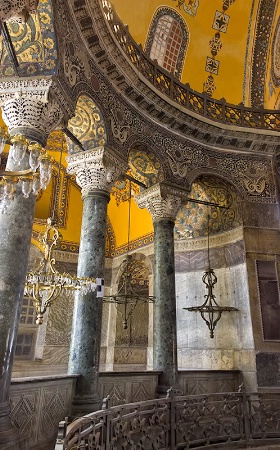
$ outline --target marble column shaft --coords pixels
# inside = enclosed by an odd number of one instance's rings
[[[173,243],[174,237],[174,221],[166,219],[158,219],[154,221],[154,295],[156,298],[154,306],[154,311],[153,346],[154,350],[153,363],[154,369],[162,371],[160,382],[162,386],[170,387],[176,383],[177,365],[177,350],[176,327],[176,311],[175,278],[174,247]]]
[[[36,197],[32,194],[26,200],[19,191],[7,209],[6,215],[0,213],[0,352],[0,448],[9,448],[14,450],[18,448],[16,430],[12,427],[9,416],[9,391],[14,353],[21,310],[25,278],[27,270]],[[65,118],[72,114],[71,103],[65,97],[54,77],[24,78],[19,78],[0,80],[0,104],[2,111],[2,116],[9,130],[11,136],[20,133],[30,140],[39,142],[44,147],[50,132],[58,127]],[[20,171],[29,169],[29,156],[26,154],[23,160],[19,165],[15,165],[9,153],[6,169],[13,171]],[[16,188],[21,190],[21,185]]]
[[[106,231],[107,206],[110,196],[111,187],[121,172],[126,172],[127,165],[117,158],[114,151],[107,147],[99,147],[68,156],[68,171],[76,175],[77,183],[82,187],[82,195],[84,203],[78,265],[78,276],[89,277],[104,277],[105,259]],[[75,298],[74,313],[72,329],[69,364],[68,370],[70,374],[79,374],[76,393],[72,406],[72,414],[85,414],[101,408],[101,401],[98,388],[102,317],[102,299],[96,298],[96,292],[84,296],[78,293]]]
[[[147,208],[152,215],[154,227],[154,294],[155,298],[154,309],[153,338],[153,366],[155,370],[161,371],[158,393],[165,393],[168,388],[175,385],[177,380],[177,347],[176,322],[175,268],[174,251],[174,226],[176,216],[182,204],[182,200],[187,198],[188,191],[166,183],[160,183],[149,188],[136,196],[135,199],[140,208]]]
[[[78,292],[75,296],[72,335],[70,352],[69,369],[69,374],[80,374],[77,385],[76,398],[74,404],[74,410],[79,409],[78,404],[82,405],[82,412],[93,411],[100,401],[98,387],[99,363],[101,336],[102,312],[102,299],[96,298],[96,291],[83,295]],[[107,206],[109,199],[109,193],[99,190],[93,190],[86,195],[83,199],[84,203],[78,265],[78,277],[104,277],[106,234],[106,228]]]
[[[24,284],[28,265],[28,261],[36,197],[32,194],[27,200],[19,193],[11,203],[7,210],[6,214],[0,214],[0,343],[0,448],[5,444],[9,444],[13,450],[17,449],[16,439],[17,435],[10,424],[9,417],[9,389],[12,371],[14,353],[19,322],[21,312]],[[10,156],[6,167],[10,170],[25,170],[28,166],[28,159],[27,155],[20,166],[13,166]]]

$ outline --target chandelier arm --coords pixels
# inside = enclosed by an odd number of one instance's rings
[[[17,177],[21,178],[21,176],[31,175],[35,172],[32,171],[32,169],[25,169],[27,170],[17,171],[0,171],[0,176],[9,177]]]

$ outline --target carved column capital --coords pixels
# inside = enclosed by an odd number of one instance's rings
[[[38,6],[39,0],[0,0],[0,21],[11,21],[23,23],[27,21],[30,15],[31,14],[36,12]]]
[[[67,157],[68,167],[68,172],[71,174],[75,174],[78,185],[82,188],[82,196],[84,197],[94,190],[101,190],[109,193],[111,188],[117,179],[122,173],[126,173],[128,167],[126,162],[116,155],[108,146],[104,147],[99,147],[72,155]]]
[[[134,197],[136,202],[140,208],[147,208],[151,215],[153,220],[154,221],[158,219],[169,219],[175,221],[177,213],[181,207],[187,200],[189,191],[183,188],[166,183],[159,183],[142,192]]]
[[[2,109],[2,116],[9,129],[10,135],[23,134],[29,139],[39,141],[44,147],[47,139],[50,132],[68,121],[69,117],[74,114],[74,104],[66,97],[57,80],[51,77],[33,77],[29,78],[3,79],[0,82],[0,105]]]

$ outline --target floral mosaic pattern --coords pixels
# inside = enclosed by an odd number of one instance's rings
[[[129,168],[128,175],[147,186],[148,187],[159,182],[164,178],[160,163],[156,156],[147,150],[145,150],[140,147],[135,146],[130,152],[129,157]],[[111,194],[115,197],[117,204],[128,200],[130,196],[130,182],[124,179],[116,182],[111,191]],[[140,191],[140,186],[132,182],[132,195],[137,195]]]
[[[18,72],[20,76],[45,75],[53,75],[56,73],[57,57],[57,47],[54,28],[54,19],[50,0],[40,0],[37,13],[31,15],[26,23],[9,22],[7,25],[19,64]],[[4,44],[2,38],[0,38],[0,75],[6,77],[15,75],[13,66],[12,66]]]
[[[83,145],[83,146],[86,151],[95,147],[104,146],[107,140],[106,132],[104,122],[99,109],[93,101],[93,100],[86,96],[81,96],[78,101],[76,108],[76,112],[75,117],[68,122],[68,127],[73,134],[78,138]],[[76,145],[69,139],[67,138],[69,154],[77,153],[82,150]]]
[[[210,213],[210,221],[209,223],[210,233],[217,233],[227,231],[242,224],[241,213],[240,209],[241,201],[235,190],[230,184],[223,180],[212,176],[201,176],[192,186],[190,197],[199,200],[216,203],[228,209],[211,206],[208,206],[190,202],[179,211],[175,224],[175,231],[174,233],[175,239],[182,239],[202,237],[208,235],[208,216]]]

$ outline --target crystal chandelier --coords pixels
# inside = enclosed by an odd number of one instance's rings
[[[115,304],[116,308],[122,316],[123,324],[123,329],[128,329],[128,321],[138,304],[145,303],[152,303],[155,301],[155,297],[151,296],[139,295],[133,287],[133,268],[132,255],[129,254],[130,240],[131,205],[132,179],[131,177],[127,177],[129,181],[129,195],[128,202],[129,200],[128,213],[128,231],[127,254],[125,260],[120,264],[120,269],[123,269],[123,272],[120,285],[117,294],[107,296],[103,296],[103,302],[107,303],[111,303]],[[133,183],[142,185],[143,184],[133,179]]]
[[[238,311],[238,309],[234,307],[225,306],[221,306],[217,303],[216,298],[213,291],[214,290],[214,286],[217,282],[217,278],[214,271],[210,265],[210,241],[209,224],[210,218],[208,214],[208,225],[207,229],[208,231],[207,238],[208,246],[207,250],[208,254],[208,267],[204,274],[202,278],[203,283],[206,285],[207,292],[204,296],[205,300],[204,303],[199,306],[194,306],[182,309],[194,312],[199,312],[202,318],[206,323],[209,329],[210,333],[210,338],[214,338],[214,331],[218,322],[220,319],[223,312],[227,312]]]
[[[11,146],[10,150],[12,159],[16,166],[20,164],[27,153],[29,153],[29,164],[30,168],[26,170],[13,171],[5,170],[0,172],[0,212],[5,214],[14,197],[21,192],[26,199],[31,194],[37,195],[41,188],[45,190],[50,181],[53,159],[49,156],[39,143],[27,139],[22,135],[16,135],[11,138],[3,128],[0,128],[0,154],[2,153],[6,144]],[[18,185],[21,189],[17,190]]]
[[[83,294],[95,291],[97,285],[95,279],[89,278],[80,278],[72,276],[68,273],[59,273],[55,267],[55,259],[53,256],[53,250],[61,236],[57,229],[52,224],[52,220],[48,218],[45,232],[42,237],[42,242],[44,250],[44,254],[43,258],[33,272],[28,272],[26,278],[24,294],[28,296],[34,304],[37,316],[36,324],[41,325],[43,322],[43,316],[47,308],[61,295],[62,291],[68,294],[74,291],[79,291]]]
[[[66,273],[61,274],[55,267],[55,259],[53,256],[53,250],[57,245],[58,241],[62,236],[54,225],[55,219],[55,208],[57,204],[60,181],[61,164],[62,158],[63,143],[62,141],[59,166],[59,170],[54,197],[52,218],[48,218],[45,233],[41,236],[41,240],[43,247],[44,255],[38,266],[32,272],[28,272],[26,276],[24,294],[28,296],[33,302],[37,314],[36,324],[41,325],[43,322],[43,316],[47,309],[63,292],[67,295],[74,291],[79,291],[84,295],[90,292],[95,292],[97,285],[97,280],[90,278],[76,277]]]

